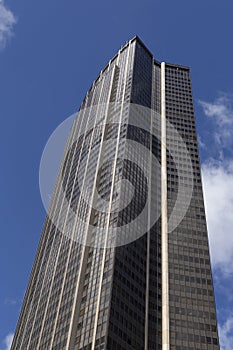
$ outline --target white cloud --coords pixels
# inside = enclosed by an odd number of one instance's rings
[[[5,337],[4,342],[4,350],[10,350],[14,335],[13,333],[10,333]]]
[[[203,109],[204,113],[208,118],[212,118],[212,128],[213,138],[208,140],[209,149],[217,147],[218,154],[216,159],[209,158],[202,165],[202,172],[205,201],[208,229],[210,240],[211,256],[214,267],[219,268],[222,273],[226,276],[233,273],[233,186],[233,155],[232,151],[233,141],[233,96],[231,95],[222,93],[214,102],[209,102],[199,101]]]
[[[207,117],[211,118],[211,120],[215,125],[215,129],[213,133],[213,136],[215,143],[218,147],[222,147],[230,149],[233,144],[233,96],[231,95],[222,93],[214,102],[210,102],[200,101],[199,102],[202,107],[204,112]]]
[[[4,300],[4,304],[7,305],[8,305],[12,306],[17,304],[17,300],[11,298],[7,298]]]
[[[233,273],[233,215],[233,161],[226,161],[218,162],[211,160],[203,164],[202,169],[203,184],[208,228],[210,240],[211,255],[214,266],[220,268],[224,274],[228,274]]]
[[[198,137],[198,144],[200,148],[205,149],[206,149],[206,145],[203,141],[201,136],[199,134]]]
[[[219,326],[219,334],[220,340],[221,350],[232,350],[233,338],[233,316],[230,316],[223,325]]]
[[[0,0],[0,48],[4,48],[8,40],[12,37],[13,33],[13,27],[16,22],[16,19],[14,15],[5,5],[3,0]]]
[[[206,115],[206,116],[215,118],[216,122],[219,126],[232,125],[233,123],[233,117],[232,100],[232,96],[225,94],[222,93],[214,102],[210,102],[200,101],[199,102],[203,108]]]

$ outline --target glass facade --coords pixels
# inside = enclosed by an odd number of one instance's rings
[[[186,186],[193,186],[192,198],[187,212],[183,220],[169,235],[169,278],[170,300],[170,325],[171,349],[219,349],[218,340],[215,307],[210,263],[207,231],[203,198],[195,123],[190,76],[188,69],[167,65],[166,70],[166,115],[168,122],[176,128],[184,141],[191,158],[192,166],[188,166],[185,155],[180,148],[179,141],[170,134],[167,127],[167,145],[177,156],[175,163],[171,161],[167,162],[168,182],[168,217],[173,209],[178,186],[177,165],[184,169]]]
[[[161,146],[161,64],[157,62],[139,38],[135,37],[125,45],[101,72],[90,88],[82,104],[68,139],[53,195],[12,345],[12,350],[63,350],[149,350],[162,349],[162,320],[163,294],[161,255]],[[167,175],[167,200],[168,242],[170,350],[219,349],[214,296],[198,153],[190,75],[188,67],[165,64]],[[183,203],[191,200],[185,214],[180,221]],[[128,146],[128,140],[133,145],[139,144],[140,148]],[[141,227],[145,223],[147,229],[143,232]],[[187,199],[190,187],[192,196]],[[141,214],[143,221],[136,221]],[[157,160],[157,167],[153,159]],[[180,191],[181,187],[187,191]]]

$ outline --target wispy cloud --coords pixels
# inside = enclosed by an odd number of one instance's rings
[[[208,133],[203,131],[202,139],[206,145],[205,151],[210,149],[212,154],[206,159],[202,165],[202,174],[208,230],[210,241],[211,256],[214,268],[214,274],[215,280],[218,286],[218,295],[225,299],[221,304],[227,306],[232,304],[232,287],[233,265],[233,236],[232,232],[233,222],[233,129],[233,95],[222,93],[212,102],[199,101],[205,115],[210,122],[208,126]],[[219,329],[220,342],[222,350],[231,350],[233,342],[233,314],[227,315],[225,312],[219,311],[219,315],[224,322],[220,324]],[[206,140],[203,136],[206,135]]]
[[[202,170],[203,184],[205,200],[208,229],[210,240],[210,244],[212,260],[214,267],[220,268],[225,275],[233,274],[233,236],[232,232],[233,222],[233,161],[221,161],[207,160],[202,166]]]
[[[203,140],[201,136],[199,134],[198,137],[198,144],[200,148],[205,149],[206,147],[206,145]]]
[[[3,350],[10,350],[14,335],[13,333],[9,333],[5,338],[3,342],[4,343],[4,347]]]
[[[216,146],[223,149],[227,149],[228,151],[232,151],[233,141],[233,95],[222,93],[212,102],[198,101],[202,107],[205,114],[212,122],[215,127],[213,131],[213,139]]]
[[[4,304],[7,305],[8,305],[12,306],[17,304],[17,300],[11,298],[7,298],[4,300]]]
[[[15,22],[16,24],[16,19],[12,11],[7,8],[3,0],[0,0],[0,49],[3,49],[6,45],[7,41],[13,36],[13,29]]]
[[[212,259],[214,266],[221,269],[224,274],[228,274],[233,273],[233,237],[232,233],[233,221],[233,156],[232,152],[233,140],[233,95],[221,93],[215,101],[211,102],[199,101],[206,116],[212,120],[212,126],[213,138],[208,141],[208,147],[212,147],[214,143],[218,148],[218,152],[214,159],[209,157],[202,165],[202,171],[207,220],[209,233]]]
[[[215,118],[217,124],[220,126],[232,125],[233,123],[233,117],[232,100],[233,96],[229,95],[230,94],[221,93],[220,95],[215,101],[211,102],[199,101],[204,110],[204,113],[209,117]]]
[[[223,325],[219,326],[219,334],[220,338],[221,350],[232,350],[233,338],[233,315],[227,319]]]

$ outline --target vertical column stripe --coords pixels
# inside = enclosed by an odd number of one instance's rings
[[[114,163],[112,175],[112,182],[110,194],[109,207],[107,223],[106,227],[103,252],[103,256],[101,264],[100,275],[100,277],[98,295],[96,307],[96,314],[94,324],[93,338],[92,343],[91,350],[95,350],[95,345],[97,333],[97,327],[98,323],[100,306],[102,287],[103,278],[105,262],[106,257],[107,245],[108,238],[109,224],[110,219],[112,202],[113,198],[113,193],[115,181],[115,177],[117,161],[119,146],[120,138],[120,134],[122,122],[123,109],[124,103],[124,97],[126,86],[126,80],[128,69],[129,61],[130,47],[131,49],[130,44],[127,52],[126,65],[124,75],[125,79],[124,80],[124,87],[121,106],[120,120],[119,121],[118,132],[116,144],[116,147]]]
[[[161,64],[161,244],[162,266],[162,350],[170,350],[169,327],[169,285],[168,260],[168,241],[167,218],[167,170],[166,147],[166,105],[165,82],[165,64],[163,61]]]
[[[144,349],[147,350],[148,348],[148,339],[149,317],[149,301],[150,295],[149,291],[150,283],[150,244],[151,236],[150,238],[151,220],[151,190],[149,190],[148,193],[148,220],[147,241],[147,250],[146,271],[146,289],[145,298],[146,296],[145,305],[145,334]],[[150,168],[149,173],[149,184],[148,188],[151,189],[152,179],[152,155],[153,151],[152,146],[153,122],[153,113],[151,113],[150,136],[150,159],[149,164]],[[153,60],[152,63],[152,76],[154,73]]]

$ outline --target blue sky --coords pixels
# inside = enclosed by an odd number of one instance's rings
[[[233,286],[232,282],[233,266],[233,155],[232,151],[233,135],[233,49],[232,40],[233,24],[232,20],[233,6],[232,0],[179,1],[165,0],[133,0],[115,2],[104,0],[84,2],[71,0],[29,1],[0,0],[0,85],[1,149],[0,202],[1,224],[0,267],[1,276],[0,299],[0,350],[5,350],[9,348],[11,336],[15,328],[43,224],[45,213],[39,192],[39,165],[43,149],[51,133],[63,120],[76,111],[90,85],[99,72],[125,41],[138,34],[158,59],[191,66],[194,98],[202,164],[212,259],[214,267],[214,277],[222,350],[232,350],[233,336]]]

